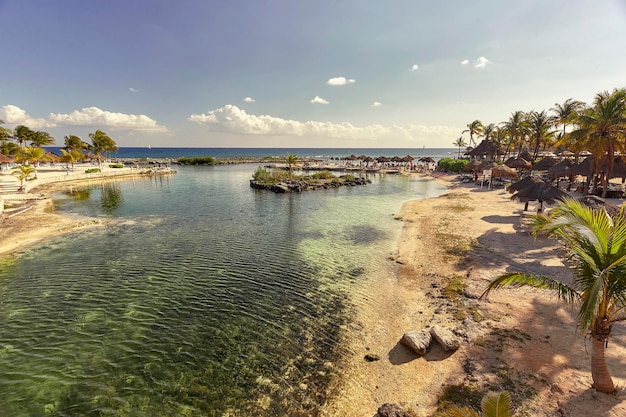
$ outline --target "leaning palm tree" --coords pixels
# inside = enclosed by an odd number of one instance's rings
[[[555,103],[555,106],[551,109],[555,114],[554,118],[556,123],[563,125],[563,129],[562,136],[565,136],[566,132],[567,125],[572,123],[581,111],[585,108],[585,104],[583,102],[569,98],[563,104]]]
[[[479,414],[474,410],[468,407],[453,407],[445,412],[446,417],[511,417],[510,394],[506,391],[501,392],[490,392],[481,400],[481,414]]]
[[[540,149],[543,144],[544,148],[546,144],[554,138],[554,132],[552,120],[545,111],[538,112],[532,111],[529,115],[528,119],[529,125],[529,134],[531,141],[534,141],[533,161],[537,158]]]
[[[31,134],[29,139],[32,147],[40,147],[53,144],[55,143],[55,139],[47,132],[43,131],[35,131],[31,133]]]
[[[467,143],[466,143],[464,138],[462,136],[455,140],[455,141],[453,144],[458,147],[458,158],[456,159],[460,159],[461,157],[461,148],[463,147],[467,147]]]
[[[479,120],[474,120],[474,121],[466,125],[468,129],[463,130],[462,133],[469,133],[470,139],[470,146],[476,146],[476,142],[474,140],[474,135],[480,136],[483,133],[484,129],[482,122]]]
[[[77,150],[73,149],[67,150],[61,148],[61,155],[59,158],[59,162],[65,162],[67,169],[71,163],[72,171],[74,170],[74,165],[77,161],[81,161],[87,158],[86,157],[85,154]]]
[[[101,170],[101,159],[100,157],[102,153],[117,152],[118,148],[115,141],[111,138],[104,132],[97,129],[95,133],[90,133],[89,136],[92,141],[90,148],[93,151],[97,158],[99,167]]]
[[[31,129],[24,125],[19,125],[15,127],[14,132],[14,137],[15,139],[18,143],[20,147],[24,147],[24,143],[29,140],[34,132]]]
[[[490,283],[482,296],[487,296],[492,290],[504,287],[515,287],[528,286],[553,291],[564,304],[578,307],[578,325],[583,332],[588,332],[592,341],[591,370],[594,388],[599,391],[609,393],[616,390],[605,360],[605,351],[613,324],[626,319],[626,216],[623,208],[616,216],[612,217],[603,209],[593,209],[576,200],[568,198],[547,215],[539,214],[532,219],[532,230],[534,235],[543,234],[561,239],[570,253],[573,264],[574,278],[570,285],[548,277],[522,273],[508,273],[497,278]]]

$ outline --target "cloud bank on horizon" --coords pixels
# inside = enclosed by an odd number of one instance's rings
[[[363,139],[371,142],[382,139],[399,139],[416,143],[424,133],[444,139],[459,132],[456,128],[443,126],[403,125],[386,125],[374,124],[362,126],[356,126],[348,122],[340,123],[309,121],[303,122],[265,115],[252,115],[234,105],[227,105],[221,108],[209,111],[203,114],[193,114],[189,116],[188,120],[207,127],[210,131],[238,134],[266,136],[325,137],[341,139]]]

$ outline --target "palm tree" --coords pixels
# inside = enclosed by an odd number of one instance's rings
[[[292,178],[292,169],[294,164],[297,163],[298,159],[298,156],[294,154],[288,154],[285,160],[288,166],[289,172],[289,177]]]
[[[36,165],[42,161],[46,161],[50,159],[43,148],[30,147],[26,147],[20,149],[15,158],[15,162],[26,162],[33,165],[34,172],[36,178]]]
[[[102,153],[115,152],[119,150],[114,140],[101,130],[96,130],[96,133],[90,133],[89,136],[92,141],[90,148],[94,153],[98,160],[98,165],[101,169],[101,162],[100,157]]]
[[[554,118],[555,118],[556,123],[563,125],[563,136],[565,136],[566,132],[567,125],[574,121],[580,111],[584,109],[585,106],[583,102],[575,100],[569,97],[563,104],[555,103],[555,106],[551,109],[555,114]]]
[[[453,407],[445,412],[446,417],[511,417],[510,394],[506,391],[501,392],[490,392],[481,400],[481,414],[479,414],[474,410],[468,407]]]
[[[537,158],[540,148],[543,143],[544,147],[550,140],[554,138],[554,133],[552,121],[551,119],[545,111],[538,112],[532,111],[529,115],[528,119],[529,123],[529,135],[531,140],[534,140],[535,144],[533,155],[533,161]]]
[[[55,143],[55,139],[47,132],[43,131],[33,131],[30,136],[29,139],[31,143],[31,146],[36,147],[41,147],[46,145],[50,145]]]
[[[467,147],[467,144],[462,136],[455,140],[455,141],[453,144],[458,147],[458,158],[456,159],[460,159],[461,157],[461,148],[463,147]]]
[[[522,111],[516,111],[511,114],[508,121],[503,123],[503,126],[507,131],[510,137],[510,140],[506,152],[507,154],[512,146],[518,146],[518,155],[521,153],[525,140],[524,140],[527,133],[528,125],[526,114]]]
[[[75,135],[69,135],[64,137],[64,143],[65,147],[68,151],[71,150],[81,150],[88,149],[89,145],[89,144],[85,143],[81,138]]]
[[[25,142],[30,140],[30,138],[33,133],[33,131],[29,128],[23,125],[19,125],[15,127],[14,132],[14,136],[20,147],[24,147]]]
[[[65,162],[68,169],[70,163],[72,167],[72,171],[74,170],[74,166],[75,162],[84,160],[86,157],[83,153],[77,150],[73,149],[68,150],[64,149],[61,149],[61,155],[59,158],[59,162]]]
[[[595,97],[593,106],[580,114],[576,120],[579,127],[569,134],[575,139],[584,141],[585,145],[594,155],[596,163],[606,156],[606,168],[604,175],[603,197],[606,197],[608,183],[613,173],[615,152],[626,150],[626,89],[616,89],[611,94],[607,91],[599,93]],[[596,167],[601,164],[595,163]]]
[[[10,173],[17,178],[20,182],[21,187],[23,187],[25,181],[29,179],[30,176],[34,174],[34,175],[36,179],[36,172],[35,168],[29,165],[20,165]]]
[[[540,233],[561,239],[570,253],[573,264],[574,278],[570,286],[548,277],[522,273],[508,273],[497,278],[490,283],[482,296],[487,296],[492,290],[504,287],[529,286],[552,291],[565,304],[578,307],[578,326],[585,332],[589,332],[592,341],[591,370],[594,388],[599,391],[609,393],[616,390],[605,360],[605,352],[613,323],[626,320],[626,216],[623,208],[616,216],[612,217],[603,209],[594,210],[573,199],[567,199],[551,211],[549,215],[539,214],[532,219],[532,230],[535,237]]]
[[[475,120],[467,125],[468,129],[462,131],[462,135],[464,133],[469,133],[470,137],[470,146],[476,146],[476,142],[474,140],[473,136],[475,135],[479,136],[483,133],[484,129],[482,122],[479,120]]]

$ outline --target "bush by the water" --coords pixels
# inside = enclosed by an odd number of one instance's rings
[[[457,172],[462,172],[461,171],[466,164],[470,161],[466,159],[454,159],[446,157],[438,161],[438,165],[439,169],[446,171],[459,173]]]
[[[331,172],[327,170],[324,170],[313,174],[311,177],[311,178],[316,179],[332,179],[336,177]]]
[[[122,164],[109,164],[109,168],[123,168],[126,167]]]
[[[90,168],[86,170],[85,173],[93,173],[100,172],[100,169],[98,168]]]
[[[218,161],[214,157],[210,156],[204,156],[202,157],[184,157],[178,158],[178,163],[182,165],[214,165]]]
[[[253,175],[253,179],[258,182],[262,184],[269,185],[274,185],[289,179],[289,173],[285,171],[277,170],[269,170],[259,166]]]

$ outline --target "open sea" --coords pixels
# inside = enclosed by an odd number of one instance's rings
[[[105,228],[55,238],[15,255],[0,258],[0,416],[316,416],[335,381],[342,373],[343,356],[350,354],[351,320],[356,310],[374,302],[370,284],[395,274],[395,266],[387,258],[397,245],[402,223],[393,219],[404,201],[440,195],[445,189],[430,179],[393,175],[367,174],[372,184],[297,194],[276,194],[250,188],[248,182],[257,166],[250,164],[205,167],[174,166],[178,173],[168,176],[119,180],[86,186],[52,194],[58,211],[77,218],[93,217],[105,220]],[[409,150],[265,150],[245,156],[294,154],[332,157],[346,154],[405,155]],[[156,152],[155,158],[202,155],[231,156],[226,149],[222,155],[208,150],[133,150],[125,148],[116,156],[133,158]]]

